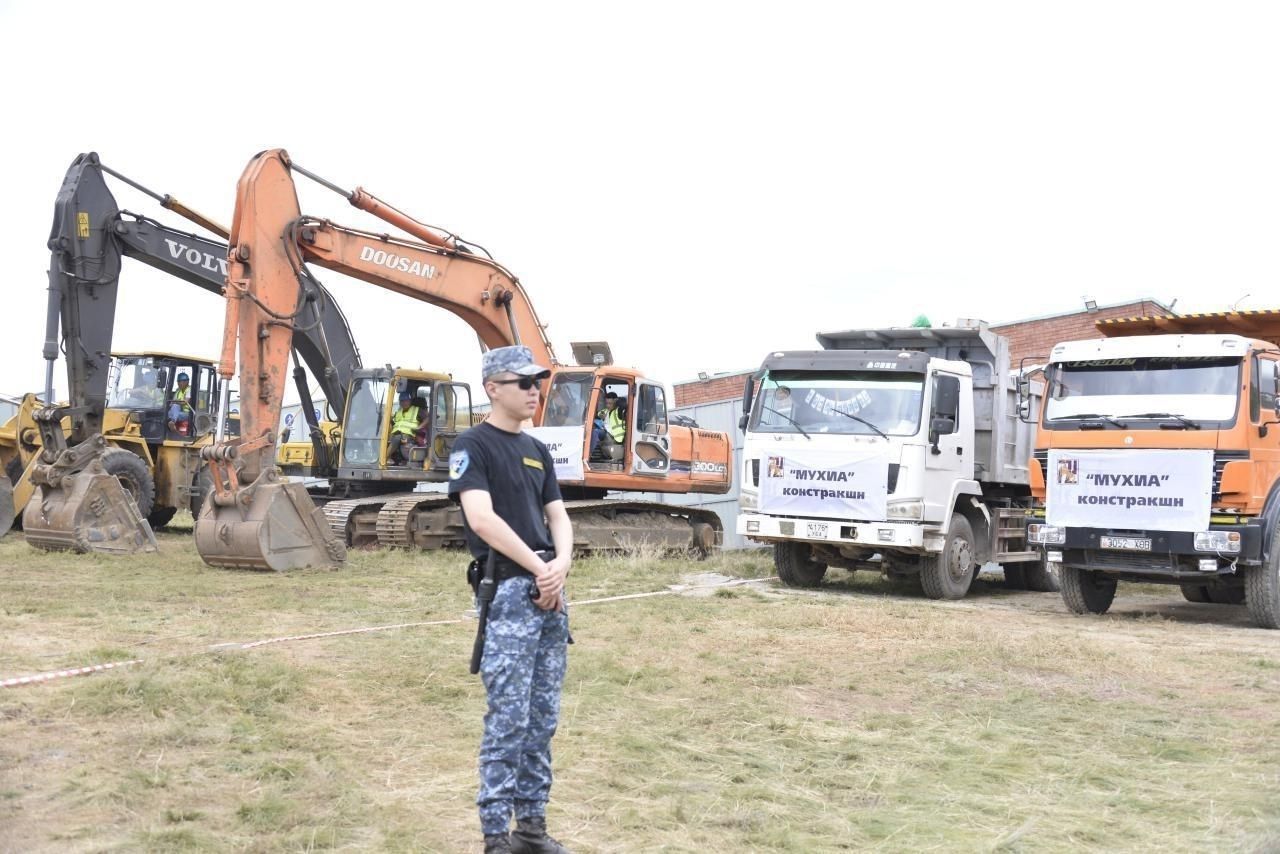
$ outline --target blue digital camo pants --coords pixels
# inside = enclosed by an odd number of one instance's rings
[[[568,614],[541,610],[528,598],[533,585],[532,578],[521,576],[501,582],[490,608],[480,672],[487,694],[488,705],[479,757],[480,786],[477,801],[483,834],[507,833],[513,811],[517,818],[544,817],[552,781],[550,741],[556,729],[567,656]]]

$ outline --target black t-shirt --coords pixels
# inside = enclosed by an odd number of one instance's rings
[[[460,502],[460,493],[473,489],[489,492],[495,513],[534,551],[553,549],[553,543],[544,514],[544,506],[561,498],[552,457],[544,444],[526,433],[509,433],[486,422],[464,431],[456,440],[450,456],[450,478],[448,490],[451,499]],[[488,558],[489,546],[474,534],[469,524],[464,528],[469,549],[475,558],[482,561]]]

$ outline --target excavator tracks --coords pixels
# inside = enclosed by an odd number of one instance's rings
[[[383,495],[330,501],[323,505],[322,510],[332,532],[350,547],[365,547],[379,545],[376,527],[377,513],[390,496]]]
[[[600,499],[566,501],[566,507],[573,524],[575,553],[631,551],[645,547],[661,551],[682,551],[704,556],[716,551],[723,541],[723,526],[717,514],[702,508],[658,503]],[[350,546],[429,550],[466,547],[461,511],[445,494],[415,492],[330,501],[322,508],[332,530]]]
[[[434,549],[449,547],[460,547],[465,545],[461,513],[456,504],[452,503],[446,495],[417,493],[392,499],[386,502],[378,514],[377,523],[378,542],[382,547]]]

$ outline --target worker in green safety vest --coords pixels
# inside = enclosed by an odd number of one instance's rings
[[[606,393],[604,409],[597,412],[593,427],[590,452],[594,452],[602,439],[607,433],[617,444],[622,444],[625,437],[626,428],[625,415],[619,406],[618,395],[611,391]]]
[[[415,444],[418,431],[425,430],[429,417],[427,407],[414,404],[412,395],[408,391],[400,393],[400,408],[393,413],[388,446],[388,465],[406,465],[408,461],[408,453],[404,446]]]

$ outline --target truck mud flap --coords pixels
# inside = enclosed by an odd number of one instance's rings
[[[233,503],[222,505],[211,495],[195,525],[196,550],[207,564],[218,567],[282,571],[306,567],[337,567],[345,561],[347,547],[334,533],[321,510],[317,508],[302,484],[280,482],[265,477],[235,494]]]
[[[84,470],[64,479],[64,486],[37,486],[23,513],[23,530],[28,544],[43,550],[127,554],[158,551],[152,528],[140,514],[135,502],[117,478],[107,473],[100,460],[95,459]],[[8,494],[10,521],[12,517],[12,489]]]

